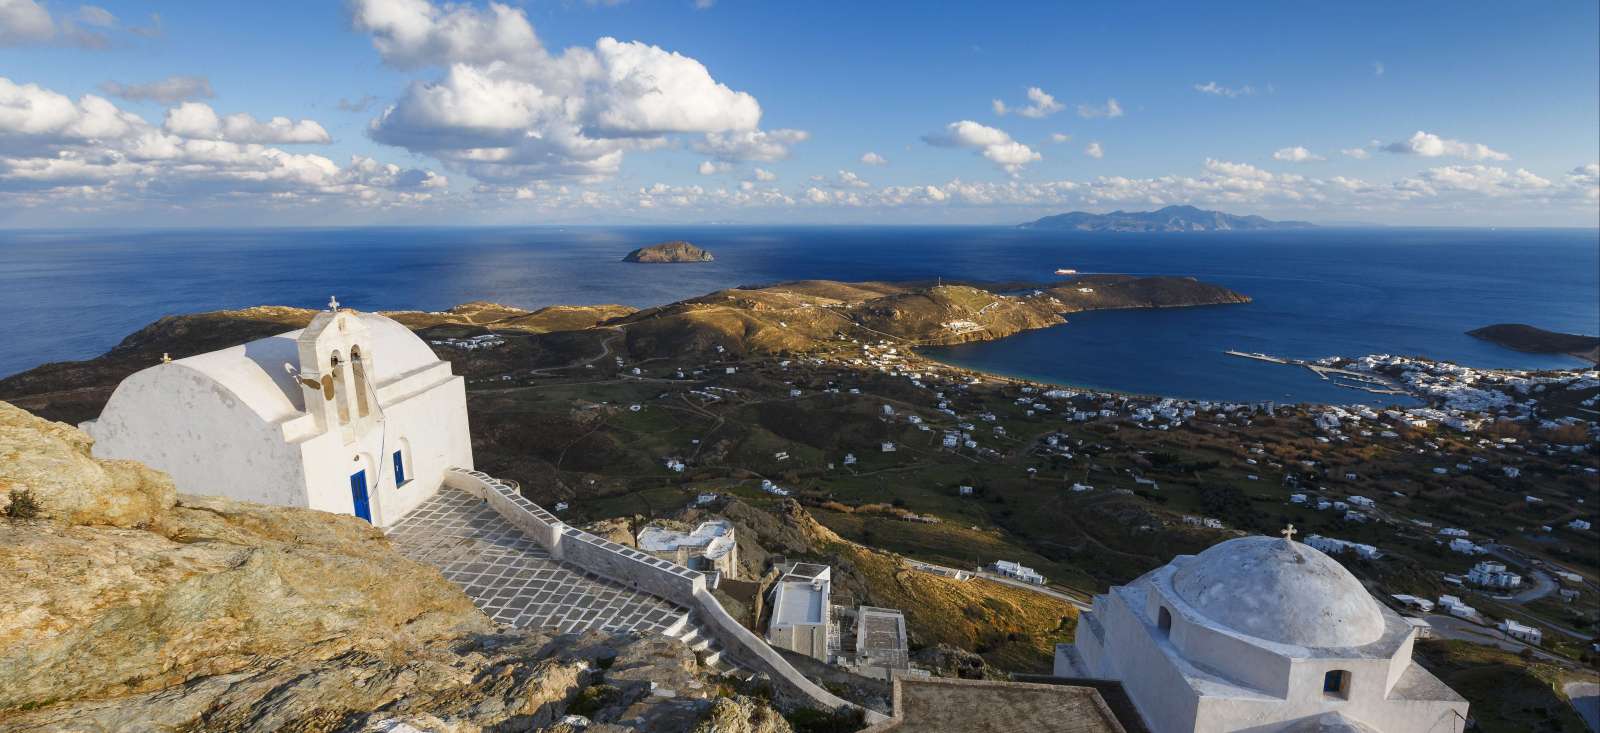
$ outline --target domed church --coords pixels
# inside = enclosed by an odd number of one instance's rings
[[[1292,525],[1283,538],[1252,536],[1224,541],[1197,555],[1187,555],[1094,599],[1093,611],[1081,613],[1075,644],[1058,646],[1055,676],[1118,680],[1150,728],[1161,733],[1197,733],[1293,731],[1458,732],[1464,729],[1468,703],[1411,659],[1415,630],[1403,617],[1378,603],[1343,566],[1318,550],[1292,540]]]
[[[80,425],[95,441],[93,452],[97,457],[134,459],[170,473],[180,492],[352,514],[384,527],[393,524],[436,492],[450,467],[473,468],[463,380],[409,329],[388,317],[342,308],[332,299],[329,309],[318,313],[306,327],[238,346],[161,363],[130,375],[117,386],[98,419]]]

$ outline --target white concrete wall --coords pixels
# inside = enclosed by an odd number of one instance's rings
[[[775,684],[784,686],[823,709],[857,706],[826,691],[802,675],[777,652],[733,618],[707,588],[704,575],[631,548],[627,548],[569,526],[506,485],[479,471],[453,469],[446,474],[446,485],[484,499],[500,514],[546,548],[557,559],[690,608],[722,646],[724,654],[748,667],[768,674]],[[880,722],[887,717],[867,709],[867,722]]]
[[[1104,648],[1081,650],[1088,665],[1105,678],[1119,680],[1151,729],[1160,732],[1193,730],[1199,701],[1198,694],[1168,656],[1177,653],[1177,649],[1135,610],[1135,605],[1143,606],[1142,593],[1129,592],[1130,587],[1114,588],[1108,595],[1096,597],[1096,615],[1105,633]]]
[[[99,419],[81,425],[96,440],[92,451],[97,457],[137,460],[170,474],[180,492],[285,506],[310,507],[299,449],[284,442],[279,424],[263,419],[253,408],[212,377],[174,362],[142,370],[124,380],[114,391]]]

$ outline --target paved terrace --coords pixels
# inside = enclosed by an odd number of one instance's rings
[[[507,521],[486,502],[456,489],[442,488],[435,495],[388,531],[389,538],[406,557],[438,567],[446,578],[461,587],[483,612],[496,621],[522,628],[552,628],[564,633],[592,629],[677,634],[687,622],[688,610],[656,597],[555,561],[547,550]]]

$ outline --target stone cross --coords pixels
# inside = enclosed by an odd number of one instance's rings
[[[331,311],[337,311],[340,306],[339,302],[337,301],[335,297],[330,296],[328,306]]]
[[[172,360],[169,353],[164,352],[161,358],[161,363],[170,363]]]
[[[1297,532],[1294,526],[1291,522],[1285,529],[1280,531],[1286,540],[1292,541],[1292,537]]]

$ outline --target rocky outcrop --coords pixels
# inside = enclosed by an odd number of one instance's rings
[[[329,731],[337,730],[462,731],[553,729],[597,685],[617,692],[587,713],[598,730],[688,731],[713,712],[718,686],[689,649],[676,640],[597,634],[559,636],[496,626],[434,569],[402,558],[379,530],[353,517],[175,494],[165,475],[136,463],[94,459],[85,435],[0,402],[0,489],[30,492],[39,510],[34,518],[0,517],[0,656],[0,731],[86,730]]]

